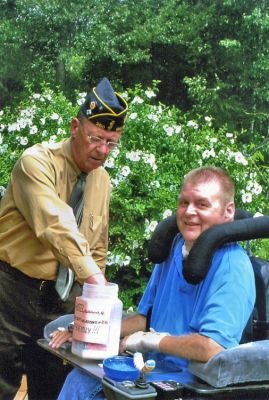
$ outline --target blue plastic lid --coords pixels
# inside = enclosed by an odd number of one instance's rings
[[[136,380],[139,376],[139,371],[134,365],[133,358],[125,356],[113,356],[115,357],[106,358],[103,362],[103,367],[105,376],[111,379],[118,381],[130,380],[132,381]]]

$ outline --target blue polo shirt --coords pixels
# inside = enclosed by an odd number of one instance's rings
[[[251,314],[255,301],[255,280],[252,266],[249,258],[241,246],[235,243],[225,245],[216,251],[213,257],[211,267],[205,279],[198,286],[187,283],[182,274],[182,251],[183,239],[178,235],[175,239],[168,259],[164,262],[155,266],[154,270],[138,307],[138,312],[146,316],[152,306],[151,327],[160,332],[168,332],[172,335],[182,335],[197,333],[211,338],[225,348],[233,347],[239,344],[243,330]],[[157,365],[161,368],[176,370],[187,367],[187,360],[182,358],[158,353],[150,353],[148,357],[152,357],[157,361]]]

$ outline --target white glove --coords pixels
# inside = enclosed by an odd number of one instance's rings
[[[154,331],[151,327],[150,332],[147,332],[139,331],[133,334],[128,337],[125,343],[125,349],[134,352],[138,352],[159,351],[159,344],[163,337],[167,336],[170,334],[168,333],[162,332],[158,332]]]

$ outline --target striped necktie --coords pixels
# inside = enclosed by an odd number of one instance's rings
[[[78,179],[75,185],[71,194],[70,201],[70,206],[72,206],[77,223],[78,227],[80,226],[82,220],[83,210],[83,196],[87,174],[82,172],[78,177]],[[71,269],[64,266],[60,263],[58,269],[58,271],[55,288],[59,295],[62,300],[66,301],[68,297],[74,281],[74,273]]]

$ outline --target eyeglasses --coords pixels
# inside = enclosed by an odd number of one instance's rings
[[[89,142],[97,146],[98,147],[104,144],[110,150],[118,149],[120,146],[120,144],[116,142],[109,141],[107,142],[103,139],[99,137],[95,136],[89,136],[88,134],[88,138]]]

